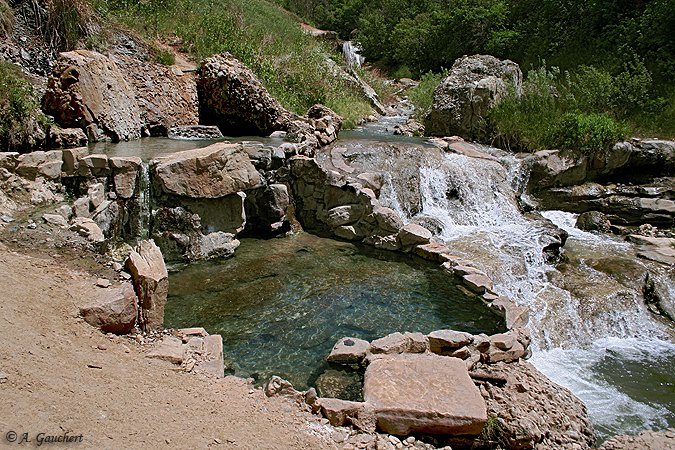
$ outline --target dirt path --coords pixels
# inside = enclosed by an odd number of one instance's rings
[[[288,400],[277,398],[267,399],[260,389],[253,390],[244,380],[231,377],[218,380],[176,371],[170,363],[145,358],[141,349],[130,338],[104,335],[77,317],[78,306],[86,302],[85,294],[96,281],[95,275],[71,272],[61,260],[52,256],[35,257],[13,252],[0,242],[0,374],[0,388],[0,447],[25,448],[27,444],[17,445],[26,432],[33,446],[37,445],[37,433],[61,436],[66,432],[71,436],[82,435],[82,443],[54,444],[59,448],[211,448],[273,449],[334,448],[335,444],[327,436],[328,430],[316,417],[301,411]],[[17,441],[12,445],[6,441],[10,431],[17,432]]]

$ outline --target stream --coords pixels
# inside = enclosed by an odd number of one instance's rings
[[[493,158],[481,159],[441,151],[421,138],[394,136],[391,129],[408,118],[402,114],[356,129],[341,132],[339,141],[317,153],[317,161],[328,164],[336,148],[353,169],[382,173],[385,182],[380,195],[380,203],[397,211],[404,220],[426,226],[457,255],[472,261],[495,281],[495,291],[530,309],[529,329],[533,340],[531,362],[546,375],[578,396],[586,404],[601,440],[614,435],[675,426],[675,351],[673,326],[660,320],[645,308],[641,288],[646,271],[664,278],[672,296],[675,289],[663,266],[638,258],[632,245],[615,236],[583,232],[574,227],[576,215],[559,211],[542,211],[539,219],[520,213],[518,193],[528,178],[517,157],[494,149],[481,148]],[[233,259],[174,267],[170,275],[170,296],[166,311],[166,327],[204,325],[210,333],[221,333],[225,341],[225,354],[235,374],[263,379],[274,373],[290,379],[299,389],[312,385],[326,367],[323,360],[336,340],[345,335],[373,339],[394,331],[428,331],[444,328],[491,333],[499,330],[499,323],[478,302],[470,303],[435,268],[390,254],[385,257],[369,248],[303,234],[266,241],[245,238]],[[176,141],[149,137],[135,142],[99,146],[91,150],[117,156],[140,156],[145,160],[171,152],[206,146],[213,141]],[[562,261],[554,265],[546,261],[541,250],[548,231],[544,217],[569,233]]]

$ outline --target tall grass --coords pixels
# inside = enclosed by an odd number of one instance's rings
[[[113,17],[150,38],[177,37],[183,42],[183,49],[199,60],[212,55],[228,51],[245,64],[262,80],[268,90],[289,110],[302,114],[315,103],[323,103],[352,123],[366,110],[370,111],[368,103],[346,83],[330,75],[324,60],[331,50],[321,43],[303,33],[299,27],[299,19],[279,6],[263,0],[225,0],[219,3],[208,0],[149,0],[142,2],[127,0],[115,0],[106,2],[98,1],[97,8],[103,13]]]
[[[415,108],[414,114],[417,119],[422,119],[428,115],[431,110],[433,103],[433,95],[435,90],[442,81],[449,73],[447,70],[441,73],[426,72],[426,74],[422,75],[417,86],[408,92],[408,98]]]
[[[13,32],[15,24],[15,17],[12,9],[5,0],[0,0],[0,38],[4,37],[8,37]]]
[[[81,40],[93,33],[93,26],[94,22],[93,11],[88,0],[45,0],[46,17],[42,25],[41,30],[47,43],[54,49],[61,51],[68,51],[77,48]]]

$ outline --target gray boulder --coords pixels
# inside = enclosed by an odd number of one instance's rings
[[[480,137],[480,123],[487,115],[488,111],[500,101],[507,94],[509,85],[513,86],[518,94],[522,88],[522,72],[517,64],[509,60],[500,60],[490,55],[473,55],[460,58],[454,62],[450,75],[439,85],[434,93],[433,105],[430,113],[426,118],[425,124],[427,133],[436,136],[450,136],[457,135],[471,139]]]

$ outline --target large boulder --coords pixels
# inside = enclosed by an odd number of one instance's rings
[[[69,52],[61,53],[48,82],[47,90],[43,98],[42,107],[46,113],[54,116],[57,123],[61,126],[87,129],[90,140],[98,141],[107,137],[115,141],[134,139],[140,138],[143,124],[134,92],[127,82],[127,77],[112,60],[98,52],[86,50],[77,50]]]
[[[522,72],[517,64],[509,60],[500,60],[490,55],[473,55],[460,58],[454,62],[450,75],[444,79],[434,92],[432,109],[426,119],[425,127],[428,133],[435,136],[451,136],[456,135],[472,139],[480,137],[480,122],[486,117],[489,110],[494,106],[507,94],[509,85],[513,86],[518,94],[522,88]]]
[[[140,242],[135,249],[131,251],[125,265],[131,275],[139,301],[140,309],[140,326],[145,330],[163,330],[164,310],[168,293],[168,272],[161,251],[151,239]]]
[[[263,179],[250,161],[241,144],[223,143],[214,144],[204,148],[178,152],[166,157],[159,158],[153,162],[154,179],[163,193],[193,198],[218,198],[241,191],[263,186]]]
[[[373,409],[379,429],[390,434],[405,435],[412,433],[462,435],[473,436],[480,434],[487,420],[486,405],[478,389],[470,378],[464,362],[459,359],[428,354],[403,354],[374,359],[366,370],[364,384],[364,398],[368,406]]]
[[[217,125],[225,135],[244,135],[248,134],[266,136],[277,130],[285,131],[291,114],[273,97],[269,93],[252,71],[229,53],[224,53],[207,58],[202,63],[201,70],[197,83],[199,98],[201,123],[207,125]]]
[[[124,334],[129,333],[133,328],[136,323],[137,317],[137,298],[133,286],[129,283],[124,283],[118,287],[102,288],[97,288],[93,294],[92,303],[80,308],[80,314],[87,323],[98,328],[107,333]]]

